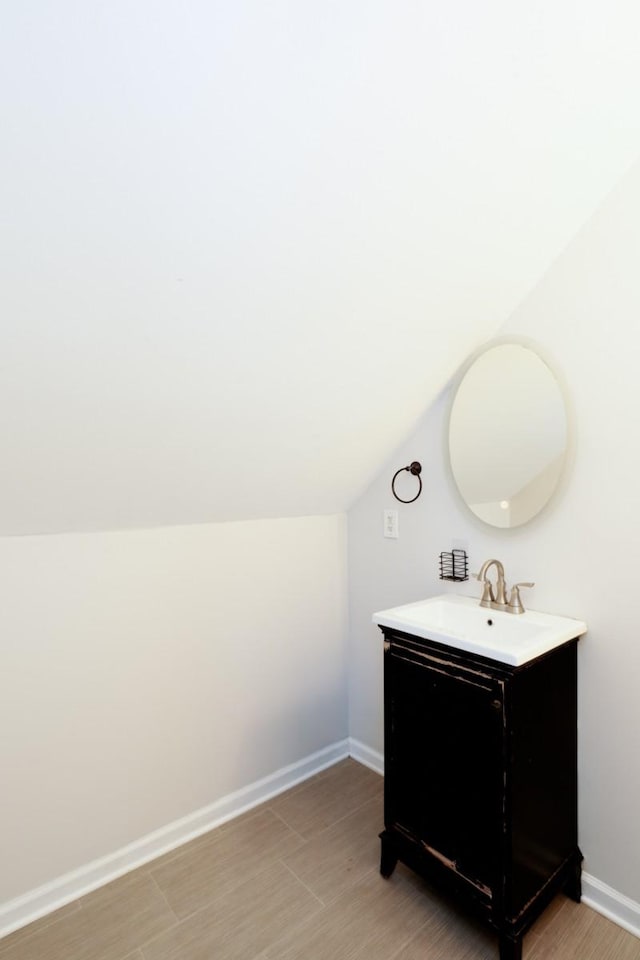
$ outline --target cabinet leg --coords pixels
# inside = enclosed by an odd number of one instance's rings
[[[564,888],[566,895],[579,904],[581,901],[581,860],[578,860],[575,864],[565,884]]]
[[[386,843],[383,838],[381,841],[381,849],[380,872],[383,877],[387,879],[391,876],[397,864],[398,859],[390,845]]]
[[[515,937],[510,936],[506,934],[501,934],[499,942],[499,954],[500,960],[522,960],[522,935]]]

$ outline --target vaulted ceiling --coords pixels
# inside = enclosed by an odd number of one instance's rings
[[[105,4],[36,0],[5,9],[2,32],[2,262],[0,350],[1,533],[22,534],[321,513],[345,510],[469,354],[501,325],[640,152],[640,63],[637,56],[639,16],[634,2],[471,0],[339,0],[113,0]]]

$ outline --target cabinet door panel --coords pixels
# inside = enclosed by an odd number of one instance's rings
[[[491,889],[495,886],[501,854],[503,794],[503,709],[501,684],[489,679],[459,675],[391,653],[385,659],[387,695],[386,754],[389,765],[386,803],[388,827],[396,825],[408,831],[433,853],[462,875]]]

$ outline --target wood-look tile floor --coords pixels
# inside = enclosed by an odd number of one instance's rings
[[[498,960],[497,938],[442,899],[400,864],[389,881],[378,873],[379,842],[377,836],[382,826],[382,778],[350,759],[329,769],[267,803],[156,860],[22,930],[0,940],[0,960]],[[524,960],[640,960],[640,941],[587,907],[560,896],[525,937]]]

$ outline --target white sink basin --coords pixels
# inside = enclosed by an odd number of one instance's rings
[[[581,635],[588,631],[585,623],[574,619],[528,610],[523,614],[513,614],[503,611],[480,607],[478,599],[453,595],[443,595],[378,612],[373,615],[373,622],[381,626],[391,627],[419,637],[436,641],[515,666],[521,665],[545,653],[566,641]]]

